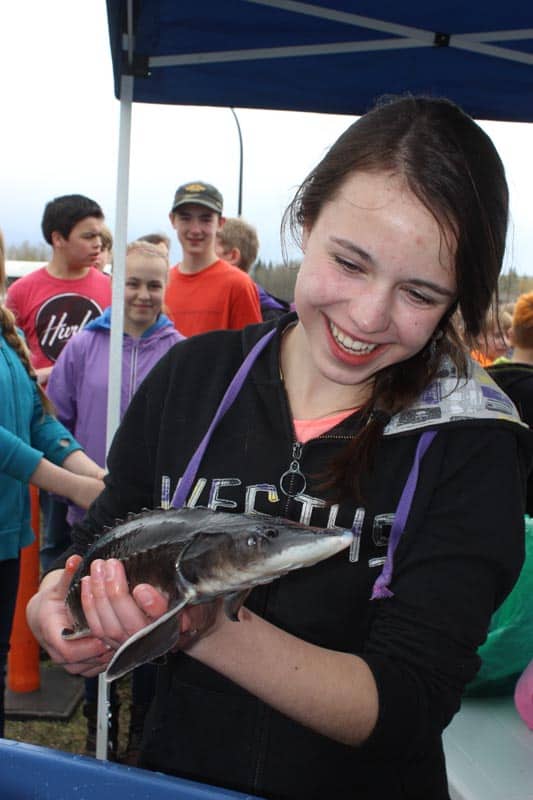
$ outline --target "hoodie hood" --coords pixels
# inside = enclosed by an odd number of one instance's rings
[[[391,418],[384,431],[384,435],[390,435],[455,423],[478,421],[490,421],[507,422],[527,428],[512,401],[482,367],[471,358],[468,362],[468,373],[466,378],[458,376],[457,370],[450,358],[444,358],[436,378],[421,395],[413,405]]]
[[[111,328],[111,307],[107,307],[101,315],[93,320],[85,326],[84,330],[91,331],[99,330],[109,332]],[[140,338],[143,339],[148,338],[155,333],[163,332],[166,327],[174,331],[174,325],[165,314],[160,313],[154,324],[145,331]]]

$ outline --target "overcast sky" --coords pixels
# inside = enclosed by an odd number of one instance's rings
[[[0,7],[2,98],[0,208],[0,224],[8,244],[41,243],[40,221],[46,201],[61,194],[84,193],[99,202],[113,228],[116,192],[119,103],[114,97],[105,0],[26,0],[20,3],[5,1]],[[229,109],[197,107],[133,105],[128,239],[157,230],[173,236],[167,215],[177,185],[198,178],[214,183],[224,194],[226,216],[237,215],[239,146],[236,124]],[[281,215],[301,180],[353,118],[339,116],[236,109],[244,140],[243,216],[258,227],[262,259],[281,261],[279,229]],[[511,191],[512,222],[507,260],[520,274],[533,274],[532,188],[533,184],[533,124],[499,123],[482,123],[495,142],[505,164]],[[179,247],[173,244],[172,260],[179,259]]]

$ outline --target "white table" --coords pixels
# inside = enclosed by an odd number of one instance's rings
[[[464,700],[461,709],[444,733],[444,745],[451,800],[533,800],[533,734],[519,716],[515,709],[512,697],[492,698],[470,698]]]

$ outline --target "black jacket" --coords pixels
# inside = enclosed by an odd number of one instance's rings
[[[462,690],[478,670],[477,648],[485,638],[491,614],[515,583],[523,560],[524,479],[531,459],[531,435],[507,414],[509,403],[483,373],[487,386],[481,388],[473,381],[461,395],[454,380],[437,383],[416,408],[392,421],[380,445],[375,469],[364,481],[363,527],[358,547],[310,568],[297,571],[252,592],[246,605],[276,625],[318,645],[363,656],[372,671],[379,691],[379,719],[370,739],[359,749],[341,745],[288,719],[216,673],[183,654],[170,655],[159,671],[156,699],[145,729],[142,766],[271,798],[418,798],[440,800],[448,797],[440,734],[459,707]],[[158,364],[134,396],[111,448],[106,489],[93,505],[83,525],[74,528],[74,551],[82,553],[103,526],[131,511],[160,504],[162,478],[169,475],[173,489],[215,413],[223,393],[250,347],[270,325],[264,324],[237,331],[215,332],[193,337],[175,346]],[[323,526],[333,523],[350,528],[359,509],[352,501],[330,508],[318,487],[332,457],[351,439],[361,422],[357,412],[326,434],[303,445],[299,463],[308,485],[298,496],[288,496],[280,490],[280,479],[295,458],[292,421],[279,369],[279,333],[288,318],[278,322],[278,335],[257,360],[233,406],[221,420],[203,459],[188,503],[229,511],[257,510]],[[394,558],[393,599],[369,601],[372,587],[383,563],[391,521],[413,459],[421,426],[443,426],[424,458],[410,517]]]
[[[531,429],[533,425],[533,365],[524,363],[512,362],[501,362],[488,366],[487,371],[496,382],[512,400],[516,406],[521,417]],[[526,509],[529,516],[533,516],[533,474],[528,481]]]

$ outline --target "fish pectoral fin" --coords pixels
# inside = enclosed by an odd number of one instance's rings
[[[133,635],[122,644],[113,657],[104,675],[108,682],[119,678],[141,664],[151,661],[165,654],[177,643],[180,637],[180,613],[183,603],[172,608],[159,618]]]
[[[227,617],[233,621],[238,622],[238,612],[246,600],[252,588],[247,588],[247,589],[231,593],[225,596],[224,601],[224,610]]]

